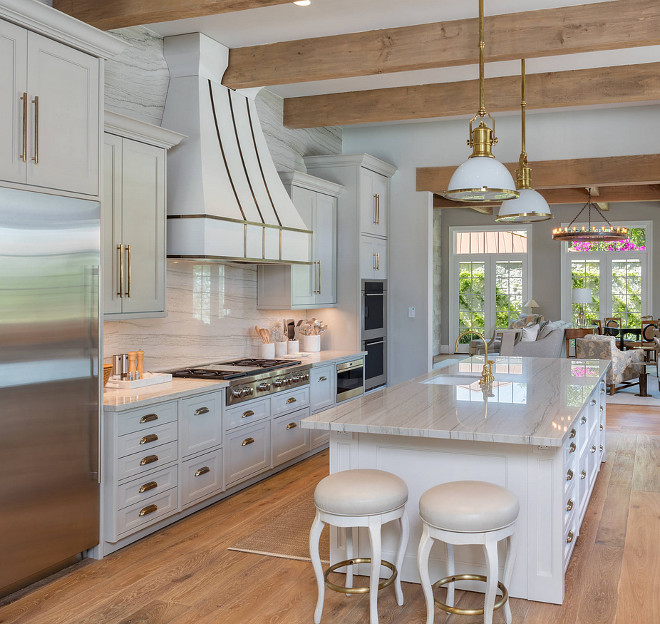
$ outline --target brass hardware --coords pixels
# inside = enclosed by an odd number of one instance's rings
[[[291,398],[287,399],[286,404],[291,404],[296,402],[298,400],[294,397],[289,397]]]
[[[380,222],[380,196],[381,195],[377,194],[377,223],[379,226]]]
[[[138,492],[141,494],[158,487],[158,483],[155,481],[151,481],[146,483],[140,487]]]
[[[145,457],[141,460],[139,465],[142,466],[152,463],[156,462],[159,459],[157,455],[150,455]]]
[[[603,432],[604,428],[602,424],[601,423],[599,427],[601,432],[602,430]]]
[[[318,382],[322,382],[327,381],[327,377],[325,376],[321,376],[320,378],[319,376]]]
[[[297,423],[293,422],[288,424],[287,423],[286,429],[288,430],[293,429],[297,427]]]
[[[320,296],[322,288],[321,283],[321,262],[319,259],[318,264],[318,293]]]
[[[580,474],[580,479],[583,480],[586,478],[586,471],[584,470],[582,470]]]
[[[570,468],[567,472],[566,480],[569,481],[573,479],[574,473]]]
[[[581,424],[585,424],[587,422],[587,418],[586,416],[582,416],[580,422]]]
[[[195,471],[194,476],[194,477],[198,477],[210,472],[210,468],[207,466],[205,466]]]
[[[473,580],[487,582],[487,577],[483,575],[465,574],[453,575],[441,579],[432,585],[432,592],[441,586],[458,581],[467,580]],[[458,615],[483,615],[485,608],[467,609],[462,609],[447,605],[434,598],[435,605],[445,612]],[[492,610],[496,610],[505,605],[508,600],[508,590],[501,581],[497,583],[502,595],[494,605]]]
[[[594,444],[590,449],[592,453],[595,453],[597,450],[597,448]]]
[[[131,244],[126,245],[127,257],[127,288],[126,295],[129,299],[131,296]]]
[[[119,253],[118,266],[119,281],[117,294],[121,299],[123,296],[123,289],[124,267],[123,255],[124,251],[124,246],[125,245],[121,244],[116,247]]]
[[[254,415],[255,413],[255,412],[251,410],[248,410],[244,412],[241,417],[244,418],[246,418]]]
[[[576,430],[574,427],[569,434],[569,439],[575,438],[576,434]]]
[[[575,452],[576,448],[576,444],[572,442],[569,448],[569,453],[571,453]]]
[[[604,411],[604,407],[601,405],[599,409],[600,409],[600,412],[603,412]]]
[[[242,446],[246,446],[251,444],[255,442],[254,438],[250,437],[249,437],[244,440],[243,440],[241,444]]]
[[[143,416],[138,423],[142,424],[155,421],[158,420],[158,415],[154,413]]]
[[[377,201],[378,195],[374,193],[373,198],[373,224],[377,224]]]
[[[375,270],[376,270],[376,263],[375,265],[376,259],[376,255],[375,253],[371,255],[373,256],[372,263],[372,269]]]
[[[207,407],[202,407],[195,410],[194,415],[202,415],[210,412],[209,408]]]
[[[600,446],[600,452],[603,452],[604,450],[604,448],[602,444]]]
[[[566,511],[569,512],[573,509],[574,503],[573,499],[569,499],[566,506]]]
[[[28,95],[25,91],[20,99],[23,104],[23,114],[22,137],[22,150],[20,156],[23,163],[27,162],[27,153],[28,131],[28,124],[27,120],[28,110]]]
[[[595,405],[596,405],[597,401],[594,399],[592,399],[590,403],[592,406]]]
[[[574,537],[574,533],[572,530],[568,532],[566,540],[567,543],[571,543],[573,541]]]
[[[355,565],[363,563],[371,563],[371,558],[355,558],[347,560],[341,561],[329,567],[324,574],[325,585],[330,589],[337,592],[345,594],[366,594],[370,592],[369,587],[352,588],[348,588],[337,585],[328,580],[329,575],[342,567],[350,565]],[[396,579],[398,572],[395,566],[388,561],[382,560],[380,564],[392,570],[391,577],[379,582],[378,587],[379,591],[389,586]]]
[[[142,509],[139,513],[139,517],[142,517],[150,514],[158,510],[158,509],[157,505],[153,504]]]
[[[34,139],[35,155],[33,159],[35,166],[39,161],[39,97],[35,95],[33,101],[35,108],[35,130]]]
[[[379,270],[379,254],[377,251],[376,256],[376,270]]]
[[[156,434],[148,434],[141,439],[139,443],[141,445],[153,442],[158,440],[158,435]]]
[[[485,350],[484,357],[485,359],[482,371],[482,376],[479,382],[481,386],[488,386],[495,380],[492,371],[492,366],[493,362],[488,360],[488,345],[484,335],[472,330],[467,330],[461,333],[457,338],[455,342],[455,353],[457,349],[459,341],[463,336],[470,334],[476,335],[483,341]]]

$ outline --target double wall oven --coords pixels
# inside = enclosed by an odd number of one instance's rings
[[[362,307],[361,334],[362,350],[366,351],[365,362],[365,390],[369,390],[387,383],[387,280],[362,280]]]

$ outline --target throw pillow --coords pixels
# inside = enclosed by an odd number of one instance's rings
[[[523,328],[522,341],[536,341],[539,331],[539,324],[536,324]]]
[[[539,324],[539,331],[537,336],[537,340],[539,340],[545,337],[549,332],[544,332],[545,329],[548,325],[550,321],[549,320],[545,320]]]

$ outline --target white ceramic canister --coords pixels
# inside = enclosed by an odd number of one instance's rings
[[[320,352],[320,335],[303,335],[303,339],[302,346],[304,352]]]
[[[286,341],[281,341],[283,342],[278,342],[274,343],[275,349],[275,357],[279,357],[283,356],[287,354],[288,342]]]
[[[287,343],[287,350],[288,354],[295,354],[299,353],[299,341],[297,340],[289,340]]]
[[[260,354],[261,358],[268,359],[273,359],[275,356],[275,343],[265,343],[261,345]]]

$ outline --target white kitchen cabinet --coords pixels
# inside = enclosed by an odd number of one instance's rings
[[[222,491],[223,487],[223,454],[222,449],[217,449],[203,455],[182,461],[181,478],[181,503],[183,509],[199,500],[207,498]]]
[[[360,171],[360,233],[385,238],[388,236],[389,190],[389,178],[366,168],[362,167]]]
[[[180,457],[186,457],[212,448],[222,444],[222,409],[224,390],[206,394],[192,398],[182,399],[180,407]]]
[[[166,229],[166,150],[183,139],[182,135],[148,124],[106,112],[104,147],[103,199],[102,206],[104,278],[104,311],[106,319],[157,316],[165,315]]]
[[[271,467],[271,423],[269,419],[252,425],[237,428],[226,436],[225,450],[226,454],[226,486],[230,487],[250,477]]]
[[[387,240],[364,235],[360,236],[360,271],[361,279],[387,279]]]
[[[315,413],[334,406],[336,402],[336,368],[334,364],[321,366],[313,367],[310,372],[310,394],[311,412]]]
[[[283,415],[273,419],[271,432],[272,446],[272,459],[273,467],[277,466],[301,455],[310,450],[309,437],[309,430],[300,428],[300,420],[310,415],[309,407],[292,413]]]
[[[312,263],[287,266],[279,265],[260,265],[258,271],[258,307],[264,309],[301,309],[325,307],[331,307],[336,304],[337,222],[337,196],[343,191],[341,186],[298,172],[290,174],[280,174],[297,210],[308,228],[314,232],[311,241],[310,255]]]

